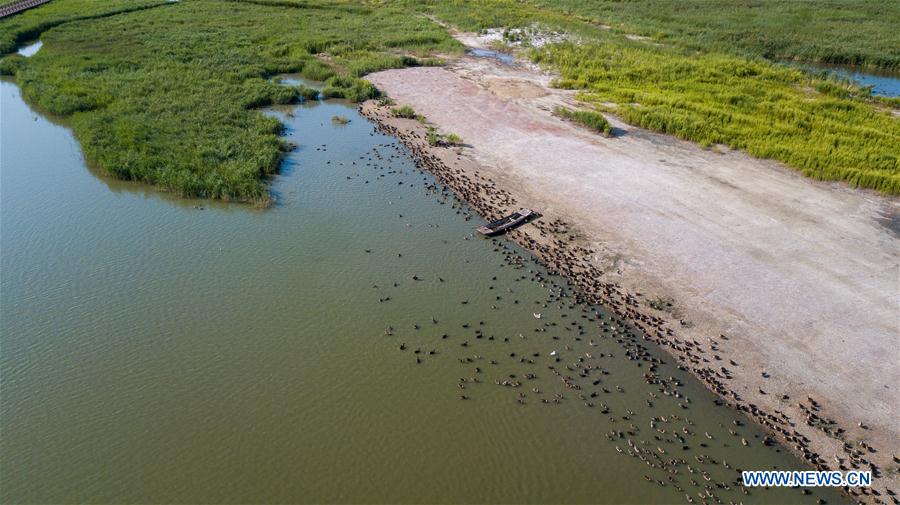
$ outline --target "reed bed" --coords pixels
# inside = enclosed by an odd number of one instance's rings
[[[58,2],[0,21],[0,43],[4,53],[11,53],[19,42],[40,36],[45,46],[32,59],[8,54],[0,64],[2,73],[15,75],[26,99],[47,111],[68,118],[88,158],[116,177],[154,184],[187,196],[267,203],[266,177],[276,172],[285,144],[279,139],[280,123],[254,109],[269,105],[317,98],[320,93],[310,88],[280,85],[273,77],[281,73],[299,73],[309,79],[326,82],[322,95],[357,101],[378,96],[377,89],[359,76],[372,71],[430,62],[430,54],[460,52],[460,45],[433,22],[391,7],[376,8],[345,2],[239,2],[207,0],[173,3],[142,1],[75,0]]]
[[[710,6],[731,6],[722,13],[696,7],[705,0],[684,0],[684,12],[665,17],[666,7],[656,0],[628,2],[547,0],[387,1],[377,4],[335,0],[196,0],[174,3],[157,0],[71,0],[49,4],[0,21],[0,73],[15,75],[27,100],[52,113],[68,118],[88,157],[114,176],[155,184],[183,195],[265,203],[269,199],[265,179],[276,171],[285,145],[279,140],[280,124],[255,108],[328,96],[358,101],[381,96],[363,76],[376,70],[441,63],[437,55],[461,53],[461,45],[426,14],[465,30],[504,27],[518,38],[507,43],[527,47],[523,33],[545,30],[565,34],[565,39],[527,50],[528,57],[560,74],[557,86],[579,90],[579,98],[600,111],[615,114],[626,122],[710,146],[719,144],[783,162],[808,176],[900,195],[900,123],[894,115],[900,100],[872,98],[867,90],[780,66],[762,58],[787,56],[894,66],[897,44],[873,57],[858,48],[877,47],[897,9],[887,5],[881,20],[862,7],[852,18],[863,16],[872,33],[835,21],[835,11],[856,5],[859,0],[832,0],[821,7],[821,22],[837,23],[838,33],[791,30],[791,24],[752,20],[771,28],[772,36],[790,39],[792,50],[761,51],[762,43],[731,37],[743,8],[737,0],[707,0]],[[273,77],[291,71],[325,84],[322,90],[281,85]],[[19,44],[41,36],[43,49],[30,59],[11,54]],[[834,42],[859,36],[860,43],[836,56],[822,52]],[[608,134],[599,114],[574,114],[571,118]],[[712,28],[703,37],[684,28],[706,15]],[[779,12],[802,12],[781,0],[760,0]],[[630,30],[658,35],[633,41],[621,34]],[[636,12],[639,5],[658,7],[660,15]],[[609,7],[594,12],[590,5]]]
[[[900,41],[896,32],[900,23],[900,3],[893,0],[823,0],[819,1],[783,0],[677,0],[536,0],[534,4],[576,16],[592,24],[605,26],[616,32],[647,37],[654,42],[675,45],[694,50],[726,52],[741,56],[762,57],[772,60],[796,60],[869,66],[900,71]]]
[[[564,31],[569,40],[530,48],[527,42],[522,46],[533,61],[561,75],[554,85],[580,91],[577,98],[602,111],[613,113],[628,123],[709,146],[726,145],[757,157],[778,160],[814,179],[839,181],[893,195],[900,194],[900,120],[896,115],[900,100],[871,97],[869,91],[838,80],[811,75],[756,57],[736,56],[734,47],[723,53],[712,47],[702,51],[640,39],[632,40],[560,8],[561,2],[520,3],[507,0],[472,2],[453,1],[418,5],[424,12],[464,29],[476,31],[493,27],[520,28],[512,33]]]
[[[900,194],[900,123],[896,117],[866,101],[852,98],[853,89],[825,81],[819,83],[800,72],[764,62],[739,61],[729,56],[711,54],[688,57],[673,57],[669,51],[648,51],[642,48],[612,47],[600,44],[563,44],[535,53],[534,60],[557,68],[562,76],[557,84],[562,87],[583,90],[578,98],[599,105],[613,102],[615,106],[606,108],[629,123],[710,146],[720,144],[745,151],[756,157],[776,159],[815,179],[844,181],[854,186],[870,188],[889,194]]]

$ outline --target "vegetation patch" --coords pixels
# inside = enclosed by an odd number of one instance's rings
[[[672,50],[634,46],[612,47],[593,42],[579,45],[560,44],[534,54],[535,61],[558,68],[562,76],[559,86],[582,90],[578,98],[593,104],[617,103],[615,113],[629,123],[705,145],[723,144],[758,157],[779,160],[813,178],[823,180],[842,180],[854,186],[870,188],[889,194],[900,194],[900,122],[888,112],[877,108],[862,89],[844,86],[845,93],[840,93],[801,72],[761,61],[750,61],[719,54],[684,56]]]
[[[0,21],[0,73],[15,76],[26,100],[52,113],[68,117],[87,157],[114,176],[151,183],[190,196],[264,202],[268,199],[265,178],[276,171],[284,145],[278,137],[281,124],[253,109],[272,104],[333,97],[356,101],[379,97],[379,91],[363,77],[374,70],[441,63],[433,55],[460,52],[462,47],[424,13],[468,31],[503,26],[508,44],[529,33],[567,34],[527,49],[531,59],[560,73],[559,86],[580,91],[578,98],[602,110],[603,104],[615,104],[615,113],[628,123],[707,145],[723,144],[758,157],[779,160],[808,176],[900,195],[900,123],[890,109],[900,107],[900,100],[872,98],[866,89],[777,65],[760,58],[793,58],[897,68],[900,56],[895,33],[900,9],[885,0],[835,0],[826,4],[775,0],[748,3],[737,0],[635,0],[627,3],[610,0],[488,0],[476,3],[391,0],[378,3],[326,0],[195,0],[171,3],[160,0],[68,0],[53,2]],[[325,83],[322,90],[278,85],[270,77],[292,71]],[[600,114],[558,111],[561,115],[607,134]],[[11,55],[19,44],[41,37],[44,47],[30,59]],[[401,106],[402,117],[425,119]],[[622,33],[636,33],[650,40],[629,40]]]
[[[554,110],[555,114],[560,117],[566,119],[576,122],[595,132],[600,133],[605,136],[609,136],[612,130],[611,126],[605,117],[599,113],[591,111],[573,110],[565,107],[557,106]]]
[[[141,11],[146,9],[167,6],[165,0],[79,0],[75,2],[50,2],[39,7],[3,19],[0,23],[0,54],[13,53],[19,45],[38,38],[43,33],[52,28],[66,23],[107,17],[129,12]]]
[[[307,87],[282,86],[271,79],[276,74],[297,72],[309,79],[326,81],[321,95],[357,101],[379,96],[376,88],[360,77],[367,72],[419,63],[418,56],[462,51],[458,43],[436,24],[397,7],[322,1],[245,2],[217,0],[195,0],[173,3],[137,0],[71,0],[54,2],[0,21],[0,50],[11,54],[19,43],[40,37],[45,46],[32,58],[6,56],[0,64],[1,72],[15,76],[26,100],[50,112],[67,117],[88,158],[116,177],[150,183],[189,196],[264,203],[269,199],[265,179],[277,170],[285,145],[278,137],[282,125],[255,108],[316,98],[320,92]]]
[[[897,37],[897,28],[900,24],[900,4],[893,0],[835,0],[811,2],[794,0],[629,0],[535,0],[536,5],[562,12],[594,25],[603,25],[616,32],[647,37],[652,42],[678,46],[692,50],[725,52],[742,56],[861,65],[900,70],[900,44]]]
[[[392,114],[396,117],[411,119],[416,119],[417,115],[415,111],[411,106],[407,105],[403,105],[403,106],[391,109]]]
[[[529,48],[530,59],[561,74],[557,86],[580,91],[578,98],[599,108],[615,103],[615,114],[628,123],[706,145],[723,144],[758,157],[778,160],[814,179],[843,181],[854,186],[874,189],[887,194],[900,194],[900,121],[891,111],[900,101],[871,97],[869,90],[836,80],[826,79],[758,58],[735,55],[742,52],[735,44],[721,49],[713,43],[699,51],[676,44],[652,44],[642,40],[631,40],[597,22],[572,4],[550,0],[523,4],[510,0],[495,0],[479,4],[479,9],[469,9],[457,3],[416,4],[422,11],[470,32],[501,26],[526,29],[539,25],[572,34],[572,40]],[[851,36],[857,29],[843,25],[843,35]],[[836,3],[854,4],[854,0],[840,0]],[[780,3],[776,0],[763,0],[763,4]],[[708,11],[708,17],[716,16],[715,10]],[[686,0],[688,6],[700,0]],[[887,30],[879,30],[887,38]]]
[[[298,96],[302,101],[317,100],[321,95],[321,91],[315,88],[303,85],[296,86]]]
[[[333,76],[326,81],[326,85],[321,94],[326,98],[343,98],[355,102],[359,102],[379,96],[379,91],[368,81],[359,78],[344,76]]]
[[[390,109],[392,113],[395,117],[410,119],[415,119],[423,124],[427,121],[424,115],[418,114],[415,111],[411,106],[407,105],[403,105],[403,106]]]
[[[454,146],[458,146],[462,144],[462,139],[457,135],[455,133],[445,134],[438,133],[434,126],[428,126],[427,134],[426,134],[428,143],[432,146],[447,147]]]

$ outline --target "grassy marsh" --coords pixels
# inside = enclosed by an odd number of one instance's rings
[[[434,3],[424,8],[428,13],[463,30],[477,31],[492,27],[562,30],[570,34],[571,41],[530,48],[527,55],[534,61],[560,74],[556,86],[580,91],[578,98],[602,110],[612,112],[628,123],[706,145],[723,144],[758,157],[778,160],[814,179],[843,181],[853,186],[874,189],[886,194],[900,194],[900,121],[894,113],[900,106],[900,100],[870,96],[869,90],[844,82],[809,75],[759,58],[750,58],[722,52],[697,50],[630,39],[559,10],[505,0],[478,2],[478,10],[463,2]]]
[[[159,0],[71,0],[53,3],[0,21],[0,73],[15,75],[27,100],[48,111],[68,118],[88,157],[116,177],[144,181],[189,196],[265,203],[269,199],[265,178],[276,171],[285,144],[278,138],[280,123],[253,110],[266,105],[326,97],[339,97],[354,101],[379,97],[379,91],[362,77],[376,70],[441,63],[434,55],[460,52],[462,47],[424,13],[468,31],[505,26],[512,35],[537,26],[568,34],[579,42],[562,42],[531,49],[528,56],[562,75],[556,85],[581,91],[579,98],[632,124],[707,145],[724,144],[762,158],[777,159],[813,178],[841,181],[890,194],[900,194],[900,124],[892,112],[900,106],[900,100],[870,97],[867,90],[770,63],[753,55],[802,57],[826,37],[805,32],[795,33],[796,50],[778,54],[714,41],[728,33],[723,27],[699,38],[677,31],[697,8],[666,20],[619,5],[596,14],[615,18],[628,11],[637,32],[649,32],[659,22],[663,34],[652,40],[630,40],[619,33],[632,25],[608,30],[582,5],[561,0],[525,3],[503,0],[433,2],[397,0],[374,5],[346,0],[195,0],[170,4]],[[325,84],[321,92],[310,88],[282,86],[270,77],[291,71]],[[31,59],[11,54],[19,44],[40,36],[45,47]],[[894,52],[886,51],[882,62],[864,56],[816,57],[823,60],[858,61],[890,67]],[[856,0],[834,0],[821,11],[826,22],[838,10],[855,5]],[[772,24],[772,34],[790,38],[788,24]],[[716,26],[730,26],[739,16],[728,10]],[[764,0],[781,9],[798,9],[778,0]],[[879,27],[870,37],[892,37]],[[704,14],[719,20],[716,9],[706,9]],[[854,34],[842,23],[842,38]]]
[[[815,179],[844,181],[854,186],[870,188],[889,194],[900,194],[900,123],[897,118],[864,100],[853,98],[854,90],[826,81],[813,81],[799,72],[763,62],[739,60],[729,56],[711,54],[689,57],[673,57],[669,52],[591,44],[580,45],[564,44],[535,54],[536,61],[553,66],[561,72],[560,87],[583,90],[579,98],[593,104],[615,103],[611,110],[629,123],[707,145],[722,144],[745,151],[756,157],[776,159]]]
[[[377,96],[377,89],[358,77],[370,71],[418,64],[417,58],[435,51],[458,52],[458,44],[434,23],[389,7],[377,8],[346,2],[239,2],[204,0],[175,3],[78,0],[51,4],[0,22],[0,40],[6,53],[15,49],[16,42],[40,35],[45,44],[39,55],[26,59],[15,55],[4,58],[2,72],[15,75],[27,100],[52,113],[68,118],[87,156],[116,177],[155,184],[186,196],[262,202],[269,198],[264,178],[276,171],[284,145],[278,137],[280,123],[255,111],[258,107],[312,98],[319,93],[308,89],[283,86],[269,79],[274,74],[296,72],[310,79],[327,81],[322,95],[358,100]],[[121,13],[125,7],[146,9]]]
[[[598,25],[608,26],[614,31],[648,37],[656,42],[678,45],[693,50],[728,52],[742,56],[860,65],[900,70],[900,40],[896,34],[900,22],[900,4],[890,0],[762,0],[751,2],[743,0],[681,0],[676,2],[665,0],[536,0],[536,4],[566,12]]]

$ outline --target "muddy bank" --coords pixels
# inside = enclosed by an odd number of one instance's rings
[[[430,68],[381,72],[368,77],[401,104],[410,104],[442,130],[461,134],[467,148],[438,148],[426,143],[426,125],[392,116],[388,108],[369,101],[361,107],[362,113],[403,141],[427,169],[489,219],[526,205],[540,210],[545,217],[511,236],[580,287],[592,301],[603,303],[642,329],[726,401],[750,415],[816,468],[875,468],[878,496],[868,495],[869,501],[892,501],[886,488],[896,489],[898,432],[895,417],[898,395],[896,308],[897,236],[877,220],[896,213],[898,202],[804,179],[778,165],[726,151],[705,151],[684,142],[634,129],[613,120],[618,135],[607,141],[554,118],[549,114],[555,104],[576,105],[570,94],[549,88],[550,77],[525,66],[511,67],[466,57],[447,69]]]

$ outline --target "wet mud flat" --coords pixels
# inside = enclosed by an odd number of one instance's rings
[[[809,394],[795,398],[786,393],[779,393],[782,402],[790,402],[806,414],[800,417],[783,409],[761,406],[742,393],[740,383],[734,383],[734,373],[741,365],[733,358],[728,358],[722,348],[729,345],[729,337],[723,333],[702,342],[693,337],[682,335],[691,322],[675,317],[666,311],[665,301],[651,300],[640,292],[629,289],[616,282],[604,282],[604,273],[597,265],[597,253],[578,228],[558,213],[551,212],[549,216],[509,233],[509,237],[533,254],[553,272],[559,273],[579,289],[585,302],[607,307],[615,317],[633,324],[643,334],[642,338],[653,342],[678,360],[680,369],[690,372],[721,398],[720,402],[731,406],[749,416],[766,429],[770,435],[763,443],[780,441],[815,469],[872,469],[880,488],[847,490],[855,498],[876,503],[894,501],[889,482],[894,479],[896,470],[890,466],[889,449],[882,452],[864,441],[835,443],[846,439],[846,429],[824,414],[821,401]],[[420,168],[429,172],[488,220],[496,219],[527,204],[505,189],[505,181],[498,182],[496,171],[488,174],[479,160],[462,148],[434,147],[427,142],[426,127],[414,121],[394,117],[389,107],[371,100],[360,107],[361,114],[375,122],[382,131],[397,137],[415,157]],[[888,463],[876,464],[872,459],[873,455]],[[829,457],[825,451],[835,451],[841,456]],[[762,379],[769,379],[769,373],[761,371]]]

